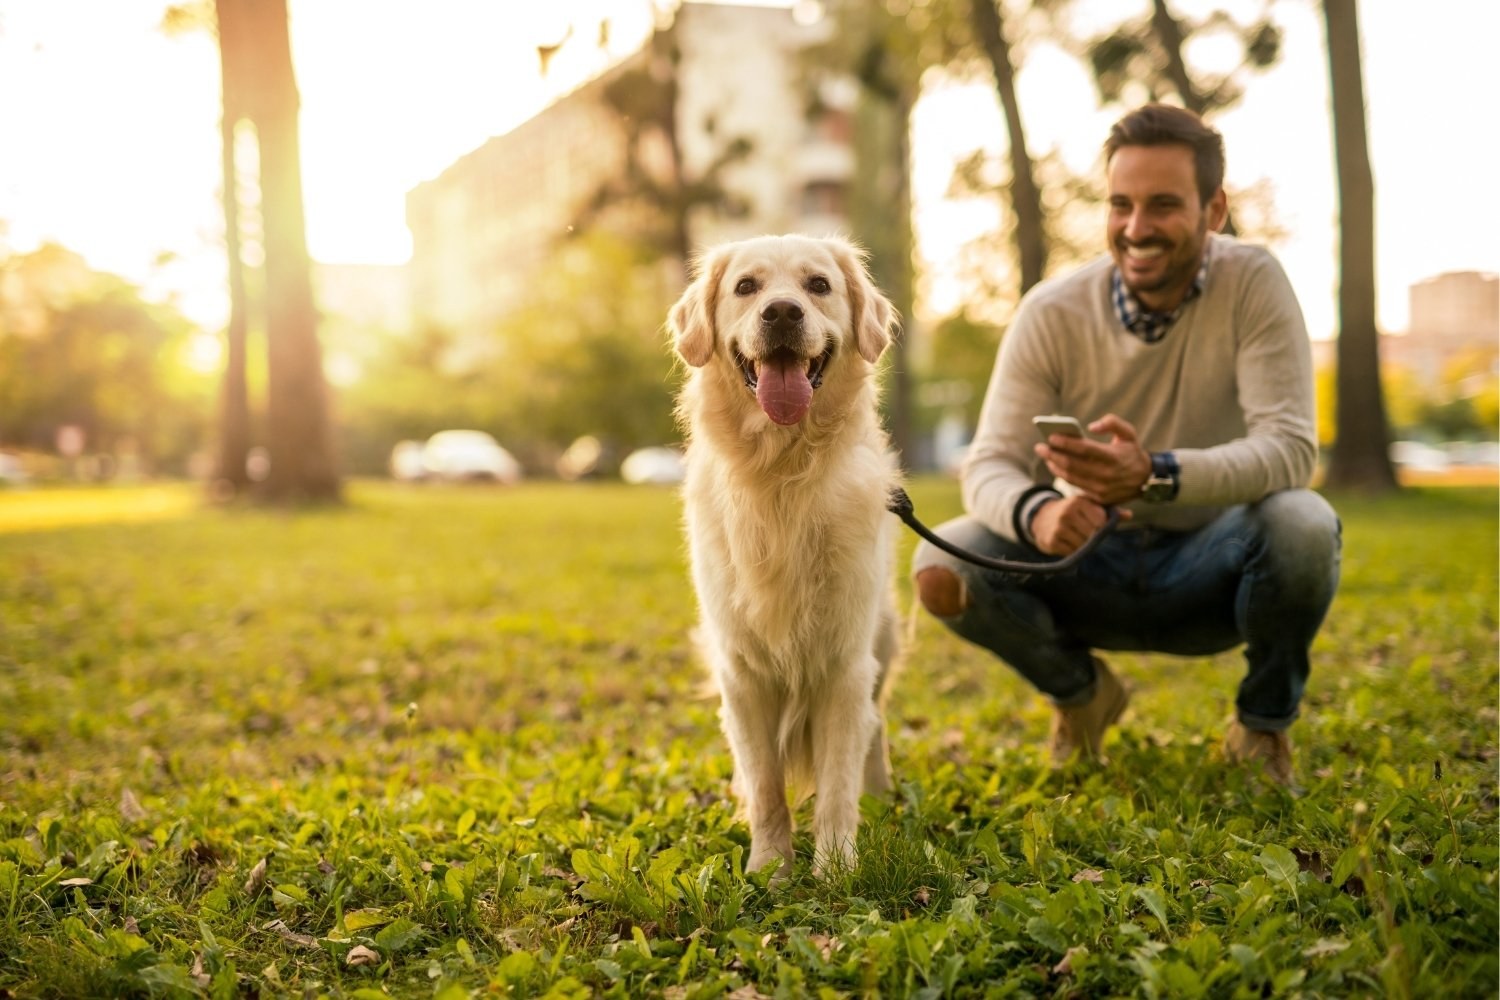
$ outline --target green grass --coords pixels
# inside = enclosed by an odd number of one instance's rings
[[[1380,503],[1335,499],[1347,526],[1343,586],[1315,651],[1315,673],[1295,736],[1304,795],[1292,799],[1221,763],[1216,752],[1241,667],[1235,653],[1210,660],[1114,657],[1139,692],[1102,768],[1052,773],[1043,760],[1047,707],[1005,668],[918,618],[889,720],[900,790],[888,801],[867,800],[859,867],[815,881],[803,861],[785,887],[742,875],[748,835],[727,801],[731,765],[687,637],[694,618],[672,492],[611,486],[529,485],[515,490],[410,490],[356,483],[348,510],[293,514],[199,509],[187,490],[0,493],[0,997],[171,996],[1007,996],[1494,996],[1497,983],[1497,501],[1495,490],[1425,490]],[[954,485],[930,480],[912,490],[929,524],[957,511]]]

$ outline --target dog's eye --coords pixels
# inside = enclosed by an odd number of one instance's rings
[[[826,295],[832,290],[829,281],[824,277],[820,275],[815,275],[807,281],[807,288],[811,293],[819,295]]]
[[[750,277],[742,277],[735,286],[735,294],[739,296],[745,296],[753,294],[758,290],[758,285],[755,279]]]

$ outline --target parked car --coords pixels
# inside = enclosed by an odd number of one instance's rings
[[[1440,448],[1422,442],[1405,440],[1393,442],[1389,447],[1390,460],[1397,465],[1413,470],[1428,471],[1441,471],[1447,469],[1450,464],[1449,456]]]
[[[0,452],[0,486],[9,485],[16,486],[28,484],[30,478],[19,456],[8,452]]]
[[[402,440],[393,447],[389,460],[389,470],[391,477],[399,481],[419,481],[425,478],[426,472],[424,457],[425,449],[423,443],[413,440]]]
[[[475,430],[445,430],[432,435],[423,446],[422,463],[426,477],[442,481],[491,480],[506,484],[513,484],[523,478],[520,463],[488,433]]]
[[[625,482],[632,484],[675,484],[683,481],[685,474],[684,458],[677,449],[666,447],[647,447],[632,452],[621,465],[620,473]]]

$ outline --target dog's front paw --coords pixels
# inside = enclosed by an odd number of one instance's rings
[[[825,844],[819,844],[815,852],[813,874],[820,878],[850,871],[855,867],[856,859],[852,835],[832,840]]]
[[[783,845],[766,842],[753,842],[746,871],[758,871],[767,866],[772,866],[774,870],[771,880],[773,884],[785,881],[791,873],[793,854],[790,841]]]

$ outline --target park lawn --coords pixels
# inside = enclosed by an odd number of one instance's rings
[[[791,883],[774,889],[740,871],[748,837],[727,801],[731,764],[687,636],[694,618],[673,492],[602,484],[449,489],[353,484],[347,509],[291,513],[200,509],[188,487],[0,494],[0,996],[843,996],[1494,996],[1497,983],[1497,497],[1495,489],[1424,489],[1379,502],[1334,498],[1346,525],[1343,586],[1315,650],[1315,672],[1295,735],[1303,795],[1292,798],[1222,764],[1216,752],[1241,667],[1236,653],[1206,660],[1113,657],[1138,691],[1102,769],[1045,767],[1046,706],[1005,668],[917,617],[889,718],[899,790],[889,801],[866,800],[859,866],[819,882],[808,873],[806,837]],[[933,524],[959,509],[955,485],[932,479],[913,486],[919,516]]]

